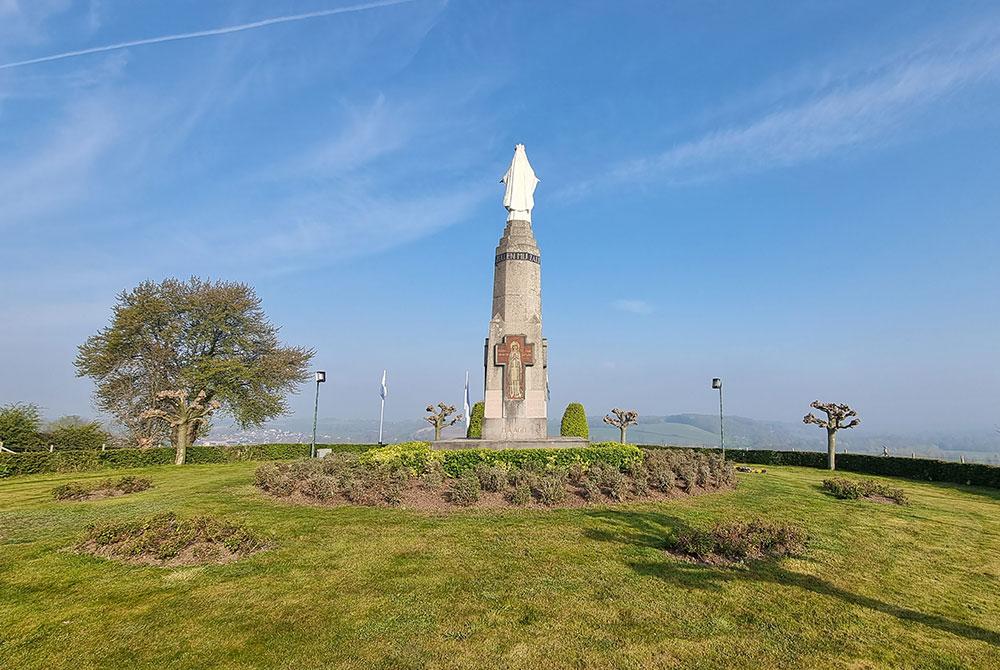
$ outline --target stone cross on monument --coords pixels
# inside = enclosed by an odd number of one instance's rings
[[[547,435],[547,344],[542,334],[540,271],[540,252],[531,228],[531,215],[534,204],[533,193],[539,181],[527,158],[524,145],[518,144],[509,168],[501,180],[505,187],[503,203],[508,212],[507,223],[495,253],[494,282],[492,313],[485,349],[485,407],[482,434],[483,440],[544,440]]]
[[[525,366],[530,366],[534,364],[534,346],[525,342],[525,337],[520,335],[504,335],[502,343],[496,345],[495,359],[496,365],[504,367],[503,383],[503,396],[509,400],[523,400],[525,396],[524,390]]]

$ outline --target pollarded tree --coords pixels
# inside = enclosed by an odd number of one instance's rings
[[[428,405],[426,411],[430,414],[424,418],[434,426],[435,434],[435,441],[440,440],[442,428],[453,425],[464,418],[461,414],[454,417],[449,420],[448,417],[452,415],[456,410],[455,406],[451,406],[441,401],[437,406],[438,411],[435,411],[435,405]]]
[[[803,422],[807,424],[815,424],[826,429],[828,437],[828,466],[830,470],[835,470],[836,431],[843,429],[849,429],[861,424],[856,412],[846,404],[828,403],[822,403],[817,400],[811,403],[811,407],[826,413],[827,419],[821,419],[810,413],[803,418]]]
[[[638,413],[632,410],[624,410],[617,408],[611,410],[611,414],[604,417],[604,422],[620,429],[620,443],[626,444],[627,429],[629,425],[637,425]]]
[[[168,279],[160,283],[146,282],[119,295],[110,324],[80,346],[76,362],[77,374],[94,378],[96,404],[127,427],[140,444],[156,444],[164,434],[176,448],[176,464],[184,463],[187,447],[208,430],[210,414],[217,409],[231,416],[242,427],[258,425],[287,412],[286,396],[308,378],[307,366],[314,352],[305,348],[280,346],[276,327],[266,319],[255,291],[247,284],[191,279],[187,281]]]

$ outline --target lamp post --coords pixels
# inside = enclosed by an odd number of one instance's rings
[[[315,373],[316,389],[315,396],[314,411],[310,457],[313,458],[316,456],[316,434],[317,430],[318,402],[320,384],[326,382],[326,375],[325,371],[318,371]]]
[[[720,424],[720,443],[723,461],[725,459],[724,431],[723,420],[723,389],[722,380],[719,378],[713,378],[711,388],[719,390]]]

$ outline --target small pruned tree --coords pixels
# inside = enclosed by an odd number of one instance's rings
[[[608,424],[619,428],[620,432],[620,442],[624,445],[626,442],[627,430],[628,426],[637,424],[638,416],[638,412],[631,410],[623,410],[618,408],[614,408],[609,415],[604,417],[603,421]]]
[[[827,430],[828,442],[828,470],[835,470],[835,460],[836,434],[838,430],[853,428],[860,424],[860,420],[857,416],[857,412],[845,404],[829,403],[822,403],[818,400],[811,403],[810,407],[823,412],[827,415],[826,419],[818,418],[811,412],[803,417],[803,422],[807,424],[815,424]]]
[[[425,417],[425,420],[434,426],[435,434],[435,441],[440,440],[442,428],[454,425],[465,417],[460,414],[449,420],[449,418],[457,409],[453,406],[448,405],[441,401],[437,406],[437,412],[434,405],[428,405],[426,410],[430,415]]]

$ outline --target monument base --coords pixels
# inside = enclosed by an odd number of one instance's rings
[[[511,440],[475,439],[463,438],[447,439],[431,442],[431,448],[437,450],[486,449],[496,450],[509,449],[567,448],[576,447],[589,447],[589,440],[579,437],[547,437],[547,438]]]

